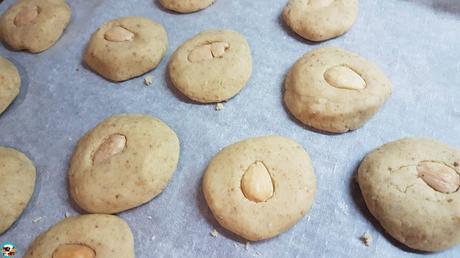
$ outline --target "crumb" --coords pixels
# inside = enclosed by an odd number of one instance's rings
[[[234,247],[237,248],[238,248],[238,245],[235,243],[233,243]]]
[[[148,220],[152,220],[154,218],[152,216],[148,215],[147,218]]]
[[[151,238],[151,241],[154,241],[156,238],[157,237],[153,235]]]
[[[250,242],[246,242],[245,247],[246,250],[249,250],[250,244]]]
[[[217,237],[219,234],[216,229],[213,229],[210,233],[211,236],[213,237]]]
[[[458,167],[459,165],[459,163],[457,162],[455,162],[453,163],[454,167]]]
[[[65,212],[64,216],[66,217],[64,218],[67,218],[71,216],[69,212]]]
[[[224,107],[223,103],[217,103],[215,109],[217,111],[219,111],[223,109]]]
[[[260,252],[256,251],[256,255],[258,256],[262,256],[262,254]]]
[[[153,77],[149,75],[145,77],[144,80],[144,85],[146,86],[150,86],[153,82]]]
[[[39,222],[43,219],[42,217],[38,217],[34,219],[31,221],[35,224]]]
[[[368,233],[367,232],[363,234],[360,238],[360,239],[366,246],[370,246],[372,242],[372,236]]]

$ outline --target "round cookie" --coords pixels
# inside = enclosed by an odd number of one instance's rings
[[[214,0],[159,0],[160,4],[166,9],[181,13],[189,13],[198,11],[204,9],[208,7],[214,3]]]
[[[24,210],[31,198],[35,188],[36,170],[31,160],[28,159],[23,153],[11,148],[0,147],[0,235],[8,229],[17,220]]]
[[[356,20],[358,12],[358,0],[290,0],[284,10],[283,14],[284,20],[291,29],[299,35],[304,38],[311,41],[324,41],[342,35],[350,29]]]
[[[176,88],[186,96],[195,101],[202,103],[210,103],[221,102],[229,99],[236,95],[245,85],[251,76],[252,70],[252,61],[250,49],[246,40],[237,32],[222,30],[214,30],[201,33],[186,42],[176,50],[171,59],[168,67],[170,79]]]
[[[133,258],[135,257],[133,236],[128,224],[118,217],[111,215],[82,215],[84,216],[70,217],[65,219],[55,225],[35,239],[25,254],[24,258],[67,258],[71,257],[86,258],[112,258],[116,257]]]
[[[71,9],[64,0],[20,0],[11,6],[0,18],[0,34],[5,42],[12,48],[16,50],[26,50],[33,53],[43,52],[53,46],[61,36],[64,30],[67,26],[71,17]]]
[[[4,58],[0,57],[0,114],[4,112],[17,96],[19,94],[21,81],[18,71],[14,65],[10,62]]]
[[[440,251],[460,244],[460,193],[459,189],[460,183],[460,152],[444,144],[428,139],[408,138],[386,144],[370,153],[362,162],[358,171],[358,181],[367,206],[370,211],[388,233],[396,239],[411,248],[424,251]]]
[[[138,115],[121,115],[108,118],[86,134],[79,142],[71,161],[69,172],[69,184],[71,196],[81,208],[91,213],[102,213],[109,214],[121,212],[141,205],[149,201],[162,192],[169,182],[176,168],[179,157],[179,141],[175,133],[165,124],[159,120],[148,116]]]
[[[205,198],[214,216],[223,227],[248,240],[256,241],[274,237],[286,231],[296,224],[311,208],[316,190],[316,180],[310,158],[301,145],[287,138],[276,136],[269,136],[250,139],[228,146],[216,155],[209,164],[203,179],[203,190]]]
[[[101,27],[92,35],[84,56],[84,59],[88,66],[106,79],[117,82],[127,80],[141,75],[157,67],[167,51],[168,41],[166,32],[160,24],[155,23],[148,19],[141,17],[126,17],[108,22]]]
[[[355,54],[336,48],[321,48],[308,53],[298,60],[288,73],[285,83],[284,101],[289,112],[305,125],[324,131],[335,133],[342,133],[362,127],[383,105],[392,93],[391,83],[376,65]]]

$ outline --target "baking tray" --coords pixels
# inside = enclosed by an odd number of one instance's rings
[[[36,164],[38,176],[36,189],[29,206],[16,224],[0,237],[0,242],[11,241],[17,246],[19,258],[38,235],[67,216],[80,213],[69,199],[66,175],[70,159],[78,139],[106,117],[122,113],[138,113],[152,115],[166,122],[180,136],[181,152],[178,168],[170,184],[164,192],[146,205],[120,214],[130,225],[134,234],[137,257],[412,257],[459,257],[460,246],[445,252],[427,255],[408,250],[389,237],[370,215],[364,203],[354,178],[359,161],[370,151],[384,143],[404,137],[413,136],[432,137],[460,149],[460,0],[361,0],[359,17],[351,31],[342,37],[319,44],[312,44],[293,34],[282,21],[281,12],[287,0],[219,0],[205,11],[184,15],[165,11],[153,0],[118,1],[114,0],[68,0],[73,10],[71,23],[58,43],[46,52],[37,55],[11,51],[0,45],[0,55],[9,59],[18,67],[23,81],[20,96],[0,118],[0,145],[14,147],[26,153]],[[270,240],[249,244],[219,226],[207,207],[201,189],[202,175],[210,159],[223,147],[246,138],[274,134],[287,136],[301,143],[312,158],[318,182],[318,192],[310,213],[288,232]],[[394,93],[381,111],[362,128],[354,132],[338,135],[321,134],[304,128],[287,113],[282,102],[283,83],[288,69],[306,52],[322,46],[337,46],[357,53],[378,64],[394,84]],[[177,92],[167,80],[166,69],[167,63],[174,50],[186,40],[203,30],[221,28],[236,30],[246,37],[252,50],[254,68],[252,78],[240,94],[226,103],[222,111],[216,112],[214,105],[193,104]],[[82,54],[91,35],[104,21],[130,15],[144,16],[162,24],[167,29],[170,49],[157,69],[148,73],[154,77],[152,86],[144,86],[142,77],[121,83],[108,82],[88,69],[82,62]],[[358,238],[367,231],[374,239],[368,248]],[[6,0],[0,6],[2,13],[14,0]],[[209,235],[214,228],[220,234],[216,237]]]

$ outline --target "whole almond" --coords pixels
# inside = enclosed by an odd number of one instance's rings
[[[120,26],[115,26],[106,31],[105,35],[104,33],[104,38],[109,41],[114,42],[120,42],[129,41],[133,41],[135,34],[130,31]]]
[[[357,73],[349,67],[340,65],[341,66],[336,66],[329,69],[325,72],[324,77],[327,82],[332,86],[337,88],[353,90],[360,90],[365,88],[366,84],[363,78]]]
[[[118,134],[112,134],[101,144],[97,150],[94,155],[93,162],[94,165],[99,165],[113,156],[123,151],[126,145],[126,138],[124,135]]]
[[[425,161],[426,162],[421,162],[417,165],[417,169],[419,177],[428,185],[435,190],[442,193],[451,193],[455,192],[459,189],[460,185],[460,176],[456,171],[449,167],[441,163]]]
[[[89,247],[85,245],[77,244],[61,244],[53,253],[52,258],[95,258],[96,256],[95,251]]]
[[[263,163],[259,161],[257,161],[250,166],[246,171],[241,181],[241,187],[242,191],[246,198],[252,201],[257,202],[263,202],[267,200],[273,196],[274,189],[272,180],[270,175],[267,169]]]
[[[19,27],[26,26],[32,24],[32,21],[36,19],[38,15],[38,7],[36,6],[31,7],[25,6],[19,11],[14,20],[14,24]]]

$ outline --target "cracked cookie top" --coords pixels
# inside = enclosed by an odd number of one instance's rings
[[[460,243],[460,233],[458,229],[460,225],[460,152],[444,144],[428,139],[408,138],[386,144],[375,150],[366,157],[361,164],[358,173],[358,181],[366,203],[370,211],[377,219],[385,229],[389,233],[400,242],[414,249],[426,251],[440,251],[454,246]]]

